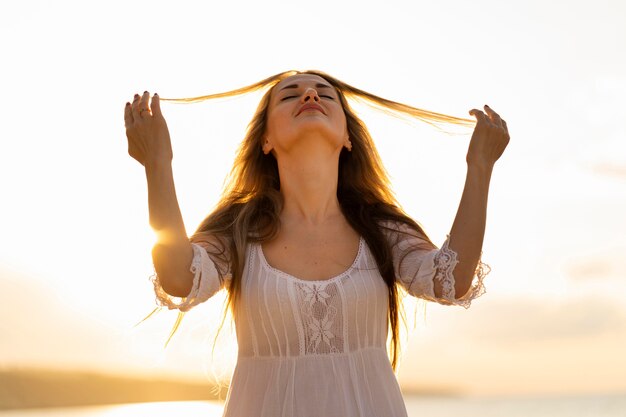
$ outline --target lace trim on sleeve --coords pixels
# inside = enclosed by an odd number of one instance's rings
[[[190,270],[194,275],[192,286],[189,295],[183,298],[172,297],[163,290],[157,274],[152,275],[150,278],[153,283],[156,296],[157,304],[171,310],[176,309],[185,312],[194,306],[206,300],[221,289],[221,281],[219,278],[218,271],[206,252],[206,250],[199,245],[192,243],[194,255],[191,263]]]
[[[457,299],[455,292],[455,279],[453,273],[454,268],[458,264],[457,253],[448,247],[450,235],[446,240],[436,255],[433,260],[436,272],[434,279],[440,282],[442,286],[442,293],[441,298],[451,305],[459,305],[465,308],[469,308],[472,300],[482,295],[486,292],[483,281],[486,276],[490,271],[490,267],[479,259],[476,270],[474,274],[474,279],[470,289],[463,297]]]

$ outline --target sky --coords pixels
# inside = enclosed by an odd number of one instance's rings
[[[164,311],[135,327],[155,306],[149,277],[152,272],[150,249],[155,237],[149,226],[145,177],[142,167],[127,154],[123,120],[124,103],[145,90],[167,97],[187,97],[230,90],[289,69],[318,69],[374,94],[437,112],[468,118],[468,110],[488,104],[507,121],[512,141],[493,172],[483,258],[493,270],[486,280],[487,292],[467,310],[430,304],[408,338],[398,376],[404,388],[442,387],[477,395],[626,392],[624,349],[626,345],[626,121],[626,6],[621,1],[495,1],[279,2],[123,1],[93,2],[43,1],[3,2],[0,6],[0,53],[2,57],[0,84],[0,368],[38,366],[202,378],[210,367],[210,335],[220,317],[222,294],[188,314],[168,349],[162,348],[176,315]],[[357,105],[357,109],[369,126],[402,205],[421,224],[436,243],[442,244],[452,224],[464,182],[469,134],[448,136],[418,122],[406,122]],[[190,105],[162,104],[173,141],[176,188],[187,231],[191,233],[212,208],[260,95]],[[220,350],[216,363],[232,361],[232,346]]]

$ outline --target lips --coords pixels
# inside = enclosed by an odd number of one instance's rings
[[[298,115],[307,110],[315,110],[319,111],[324,114],[326,114],[325,113],[322,107],[314,103],[306,103],[300,108],[297,114]]]

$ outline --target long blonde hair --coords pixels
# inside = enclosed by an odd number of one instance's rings
[[[193,242],[210,242],[215,251],[210,255],[222,265],[227,265],[232,277],[228,291],[228,296],[221,328],[229,308],[233,312],[240,295],[246,245],[250,242],[262,242],[273,238],[278,232],[280,225],[279,215],[283,205],[276,159],[271,155],[265,155],[262,151],[262,142],[265,131],[270,98],[274,87],[282,80],[297,74],[310,74],[322,77],[335,88],[346,116],[348,134],[352,143],[352,152],[344,150],[340,153],[337,196],[343,213],[350,225],[364,238],[376,261],[380,273],[388,288],[388,322],[391,328],[390,359],[394,372],[398,361],[399,341],[399,314],[405,321],[398,290],[391,255],[391,249],[381,230],[381,222],[393,221],[405,224],[429,241],[422,228],[401,209],[391,189],[390,181],[371,137],[365,125],[355,114],[348,103],[348,99],[359,100],[379,109],[414,118],[439,128],[443,125],[452,124],[470,127],[474,125],[474,121],[424,110],[382,98],[347,84],[320,71],[288,71],[277,74],[251,85],[227,92],[183,99],[160,99],[166,101],[189,103],[239,95],[263,89],[267,89],[241,143],[221,197],[214,211],[205,218],[190,239]]]

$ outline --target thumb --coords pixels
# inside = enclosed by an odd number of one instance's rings
[[[151,111],[153,116],[163,117],[162,116],[162,114],[160,106],[160,101],[159,97],[157,93],[155,93],[152,98],[151,105]]]

